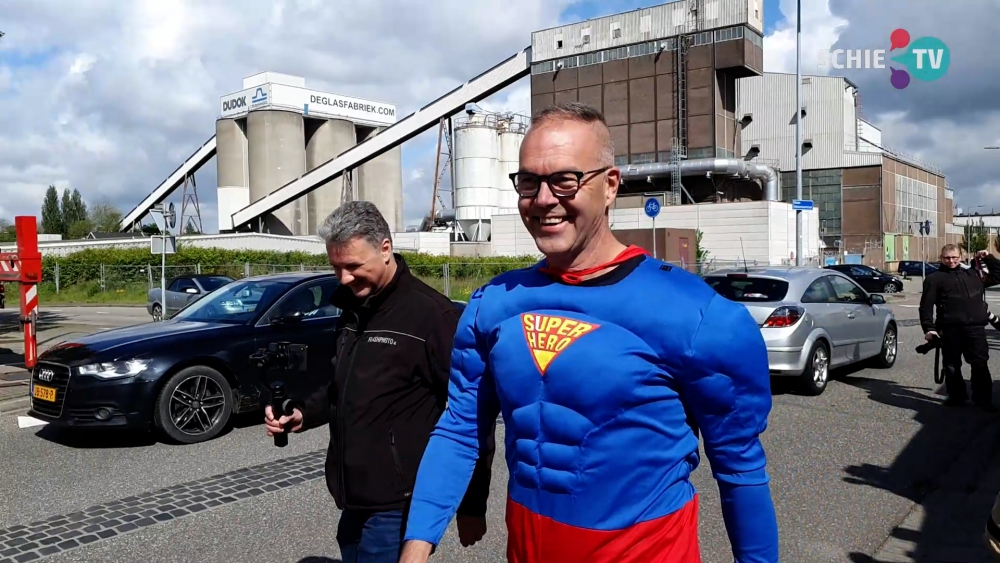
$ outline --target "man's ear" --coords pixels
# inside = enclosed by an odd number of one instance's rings
[[[621,171],[616,167],[612,167],[606,174],[605,186],[606,194],[605,193],[606,200],[605,204],[607,210],[613,205],[618,193],[621,182]]]
[[[390,239],[384,239],[382,243],[382,258],[387,265],[392,256],[392,245]]]

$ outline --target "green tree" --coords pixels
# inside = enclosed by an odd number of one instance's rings
[[[66,240],[77,240],[85,238],[88,234],[94,230],[89,220],[78,220],[68,226]]]
[[[121,211],[109,202],[105,200],[98,203],[91,207],[89,211],[89,219],[94,231],[101,232],[118,232],[123,216]]]
[[[73,218],[77,221],[87,220],[88,218],[87,206],[78,190],[74,189],[71,198],[71,207],[73,211]]]
[[[42,232],[49,234],[64,234],[64,223],[62,211],[60,206],[58,193],[54,185],[50,185],[47,191],[42,205],[41,214]]]
[[[959,244],[961,249],[970,254],[974,253],[980,250],[984,250],[989,248],[989,235],[988,230],[971,227],[966,227],[962,240]]]
[[[10,243],[16,241],[16,232],[15,225],[5,218],[0,218],[0,243]]]

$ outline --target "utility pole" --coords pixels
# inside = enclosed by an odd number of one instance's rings
[[[795,141],[796,161],[796,199],[801,201],[803,197],[802,188],[802,127],[801,123],[802,109],[801,44],[801,0],[797,0],[797,15],[796,24],[797,28],[796,43],[796,125]],[[803,225],[802,210],[796,210],[796,266],[802,266],[803,242]]]

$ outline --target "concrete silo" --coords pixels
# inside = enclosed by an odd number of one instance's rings
[[[500,176],[499,143],[496,115],[484,113],[470,113],[455,118],[453,129],[454,141],[454,179],[455,217],[467,240],[474,242],[484,242],[489,240],[492,215],[497,214],[499,199],[498,180]]]
[[[359,166],[357,175],[358,185],[358,199],[374,203],[386,220],[392,232],[404,232],[401,149],[400,145]],[[384,128],[373,128],[358,126],[358,142],[362,142],[376,136]]]
[[[217,120],[216,126],[217,154],[216,158],[218,186],[217,196],[219,232],[230,232],[233,228],[231,215],[250,204],[250,196],[248,179],[249,173],[247,153],[246,119],[224,119]]]
[[[517,205],[519,199],[509,175],[517,171],[519,167],[519,151],[530,121],[526,116],[511,113],[507,113],[498,117],[499,161],[498,196],[498,214],[518,214]]]
[[[339,155],[356,144],[355,126],[352,122],[341,119],[306,119],[305,146],[306,170],[310,171]],[[327,216],[340,206],[342,199],[344,182],[348,179],[343,175],[307,194],[307,228],[305,234],[315,235],[323,221]]]
[[[247,117],[247,129],[249,164],[249,188],[251,204],[304,174],[306,166],[303,115],[289,111],[267,110],[250,111]],[[276,210],[266,217],[264,230],[270,233],[284,235],[301,235],[306,233],[307,213],[305,196]]]

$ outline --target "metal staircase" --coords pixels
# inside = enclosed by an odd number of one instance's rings
[[[671,204],[679,206],[682,202],[682,196],[684,189],[682,184],[679,165],[680,161],[686,159],[688,155],[688,112],[687,103],[688,51],[700,31],[704,26],[704,17],[703,0],[689,0],[689,8],[686,22],[677,38],[673,68],[675,79],[675,85],[673,98],[676,115],[675,135],[672,140],[670,162],[675,172],[671,174],[671,193],[669,199]]]

